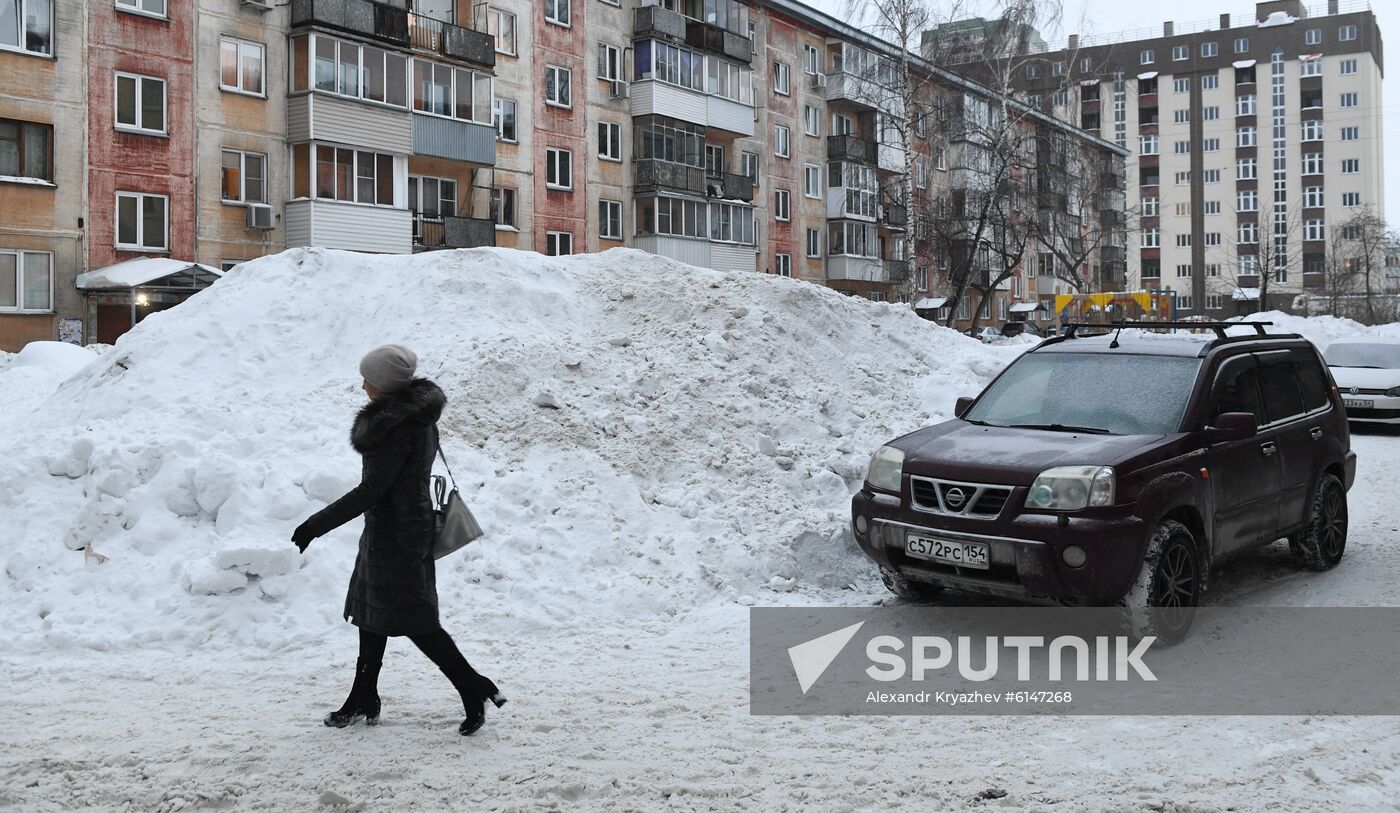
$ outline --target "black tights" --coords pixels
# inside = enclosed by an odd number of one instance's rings
[[[448,677],[461,696],[464,704],[480,703],[484,699],[497,693],[497,688],[492,681],[476,672],[461,653],[453,640],[445,630],[439,628],[431,632],[409,636],[410,640]],[[372,674],[375,679],[387,645],[387,636],[360,628],[360,661],[373,669]],[[377,697],[375,681],[362,688]]]

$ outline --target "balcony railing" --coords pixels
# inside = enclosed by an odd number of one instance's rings
[[[728,58],[746,63],[751,61],[753,54],[753,43],[748,38],[725,29],[699,20],[687,19],[686,43],[695,48],[721,54]]]
[[[884,275],[885,281],[896,285],[905,283],[910,279],[911,273],[911,263],[906,260],[884,260],[883,265]]]
[[[684,41],[687,35],[687,19],[678,13],[658,6],[640,6],[634,10],[634,36],[639,37],[652,37],[660,35]]]
[[[487,66],[495,66],[494,39],[488,34],[418,14],[408,14],[408,21],[411,46],[450,58]]]
[[[848,134],[827,136],[827,150],[829,160],[849,161],[868,164],[874,164],[876,159],[876,143]]]
[[[904,228],[908,222],[908,216],[906,207],[896,204],[890,204],[881,207],[880,220],[883,224],[891,228]]]
[[[493,220],[482,218],[442,217],[436,218],[416,216],[413,222],[415,248],[427,249],[491,247],[495,245],[495,225]]]
[[[722,197],[731,200],[740,200],[749,202],[753,200],[754,188],[753,181],[749,176],[725,172],[721,174],[718,179],[721,185]]]
[[[406,47],[410,42],[408,18],[409,14],[403,5],[372,0],[291,0],[291,23],[292,27],[314,24],[351,33]]]
[[[634,184],[640,191],[653,191],[657,189],[667,189],[699,195],[705,194],[706,190],[705,172],[703,168],[656,159],[637,159],[634,164]]]

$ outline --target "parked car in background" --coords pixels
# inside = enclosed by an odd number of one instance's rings
[[[1400,340],[1368,339],[1348,339],[1332,342],[1323,353],[1340,393],[1349,420],[1362,422],[1400,424]]]
[[[1013,337],[1025,334],[1040,337],[1044,335],[1042,331],[1032,323],[1021,321],[1012,321],[1004,324],[1001,329],[1000,334],[1004,337]]]
[[[970,328],[963,331],[964,335],[977,339],[983,343],[992,343],[1000,341],[1003,338],[1001,333],[994,328],[989,326],[984,326],[975,330]]]

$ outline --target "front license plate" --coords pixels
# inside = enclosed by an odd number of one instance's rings
[[[908,556],[939,562],[945,564],[975,569],[990,569],[989,545],[982,543],[954,541],[910,534],[907,538],[906,549]]]
[[[1373,407],[1373,402],[1367,400],[1347,399],[1343,399],[1344,407],[1349,408],[1367,409]]]

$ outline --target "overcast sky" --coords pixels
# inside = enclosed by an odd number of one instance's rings
[[[1102,35],[1145,29],[1160,31],[1161,23],[1169,19],[1179,24],[1207,20],[1218,24],[1219,15],[1227,11],[1233,15],[1232,24],[1237,26],[1253,19],[1253,3],[1229,2],[1223,4],[1216,0],[1173,0],[1169,3],[1150,4],[1135,0],[1063,0],[1065,11],[1063,20],[1041,32],[1045,40],[1053,46],[1062,44],[1067,35],[1072,33]],[[1387,219],[1394,225],[1400,225],[1400,77],[1391,80],[1388,71],[1382,100],[1386,181],[1385,198]],[[1370,6],[1376,13],[1382,33],[1382,42],[1393,48],[1400,48],[1400,3],[1393,0],[1372,0]],[[809,4],[842,19],[849,19],[850,0],[804,0]],[[1364,0],[1340,0],[1343,12],[1365,8]],[[972,8],[993,8],[992,4],[975,0],[964,0],[963,5]],[[1325,6],[1325,0],[1304,1],[1308,7]],[[1162,12],[1146,11],[1144,7],[1160,5]]]

